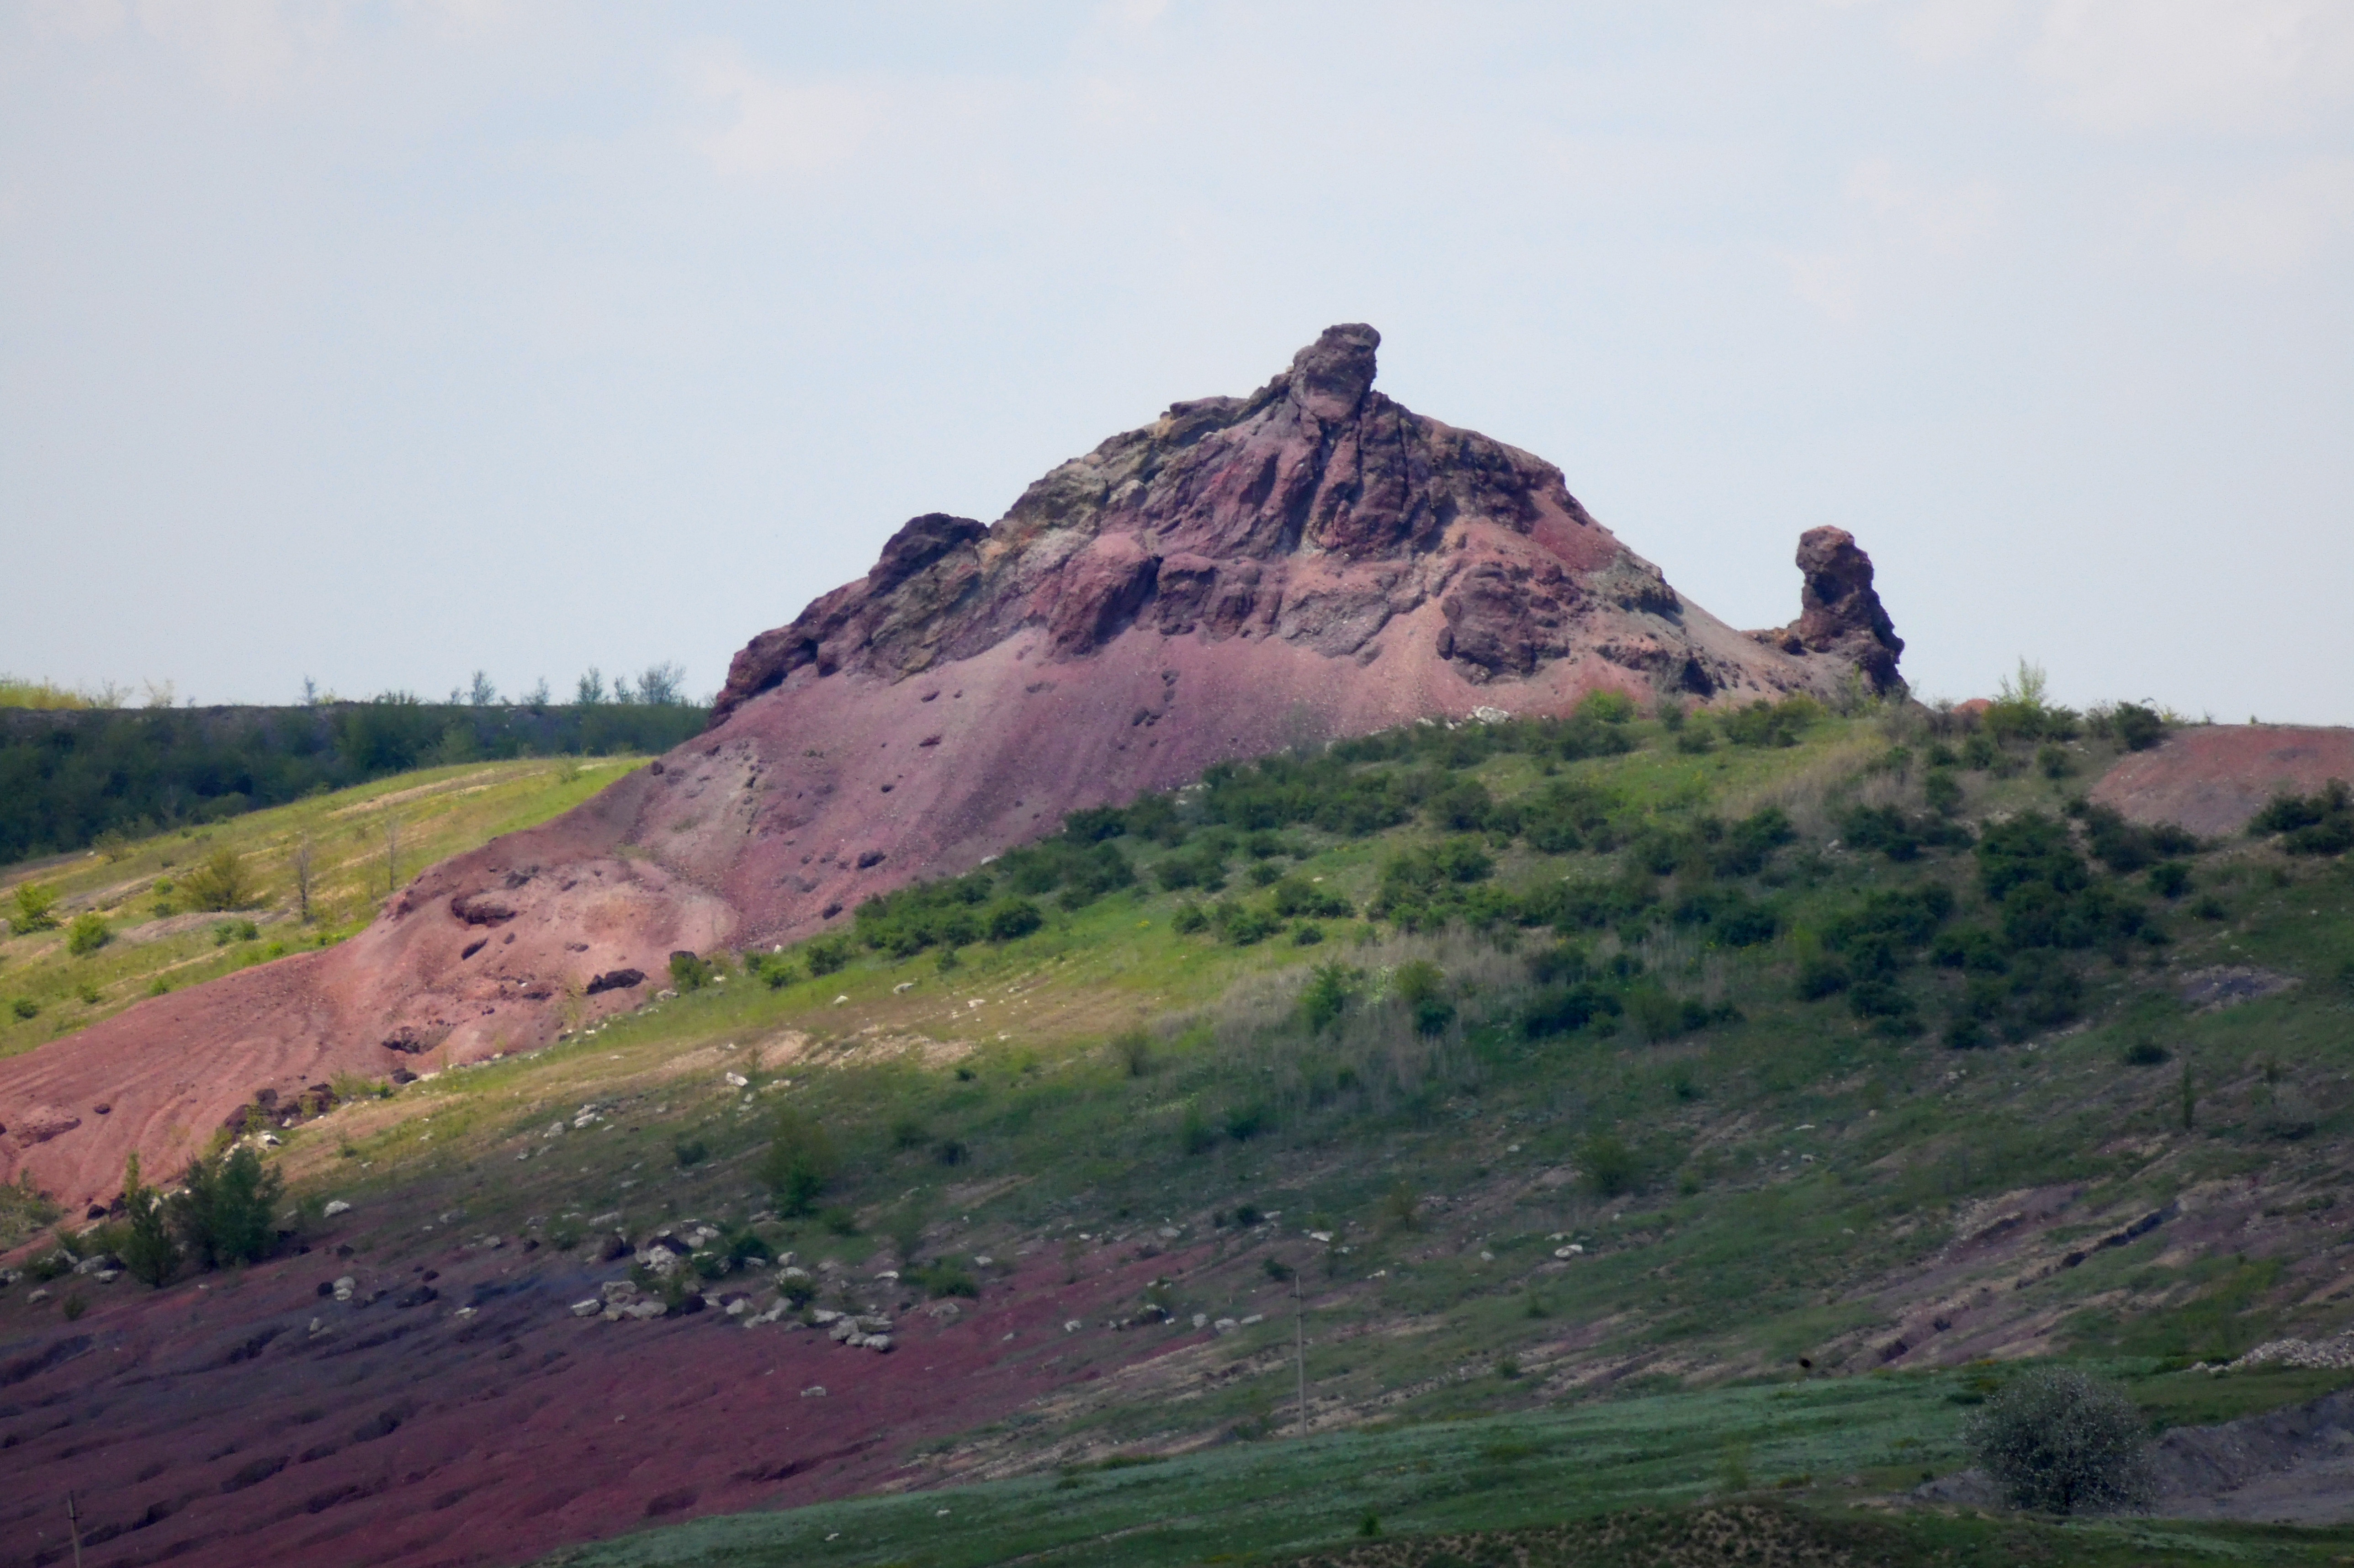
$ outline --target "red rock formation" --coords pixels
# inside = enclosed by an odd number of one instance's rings
[[[546,1044],[562,1027],[635,1006],[662,980],[615,984],[623,970],[664,977],[671,951],[785,941],[812,934],[859,902],[918,876],[960,873],[1077,809],[1185,782],[1214,762],[1484,707],[1559,714],[1596,688],[1730,701],[1837,689],[1857,658],[1877,682],[1892,678],[1897,645],[1870,587],[1870,565],[1843,533],[1808,534],[1807,606],[1791,647],[1764,643],[1692,606],[1585,511],[1548,462],[1412,413],[1372,388],[1378,334],[1364,325],[1331,328],[1256,395],[1187,402],[1046,474],[994,526],[933,514],[904,525],[864,580],[835,589],[737,654],[709,732],[560,820],[429,868],[353,941],[146,1002],[51,1047],[0,1064],[0,1125],[38,1106],[71,1109],[108,1097],[116,1109],[31,1144],[0,1137],[0,1179],[25,1168],[73,1202],[113,1192],[133,1146],[159,1171],[260,1087],[289,1093],[338,1072],[431,1067]]]
[[[1826,526],[1808,530],[1801,535],[1796,561],[1803,576],[1801,617],[1787,627],[1753,634],[1764,642],[1791,653],[1829,654],[1851,663],[1882,694],[1903,691],[1905,685],[1896,673],[1903,645],[1872,586],[1874,572],[1871,560],[1846,530]]]

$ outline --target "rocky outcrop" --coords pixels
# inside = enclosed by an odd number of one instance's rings
[[[1886,686],[1898,650],[1860,550],[1835,530],[1808,535],[1803,616],[1787,637],[1760,641],[1694,605],[1585,511],[1550,462],[1408,410],[1374,388],[1378,334],[1346,324],[1329,329],[1255,394],[1186,401],[1039,478],[995,524],[929,513],[902,525],[864,578],[822,596],[787,626],[755,636],[736,658],[709,730],[562,818],[427,869],[357,938],[136,1005],[56,1046],[0,1062],[0,1181],[27,1169],[69,1201],[116,1192],[129,1149],[164,1171],[261,1085],[290,1095],[345,1070],[398,1077],[536,1046],[645,1002],[673,955],[797,940],[845,919],[860,902],[917,878],[953,874],[1055,827],[1067,811],[1187,783],[1213,764],[1434,717],[1565,712],[1596,689],[1734,705],[1797,692],[1834,697],[1858,668]],[[115,1113],[58,1129],[35,1107],[83,1107],[104,1097]]]
[[[1846,530],[1826,526],[1808,530],[1801,535],[1796,561],[1802,574],[1801,616],[1787,627],[1753,634],[1761,641],[1795,655],[1826,654],[1851,664],[1882,694],[1906,690],[1896,668],[1904,645],[1873,588],[1873,563]]]
[[[1332,326],[1255,395],[1176,403],[1154,424],[1117,436],[1036,481],[996,525],[935,514],[913,518],[892,538],[866,578],[822,597],[789,626],[758,636],[736,657],[712,720],[720,728],[748,702],[795,679],[866,676],[895,682],[976,655],[1033,629],[1049,662],[1084,660],[1130,631],[1162,639],[1273,639],[1330,659],[1429,656],[1450,662],[1470,684],[1521,677],[1587,649],[1652,683],[1708,695],[1723,689],[1786,690],[1818,683],[1815,673],[1702,637],[1658,569],[1624,548],[1568,492],[1559,470],[1529,453],[1413,413],[1373,388],[1379,334],[1367,325]],[[1861,659],[1876,685],[1893,682],[1898,643],[1871,588],[1871,565],[1843,532],[1817,529],[1801,545],[1805,613],[1777,652]],[[1385,629],[1432,606],[1420,639],[1383,639]]]

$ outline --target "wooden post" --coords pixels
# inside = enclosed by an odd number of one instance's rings
[[[1295,1292],[1295,1322],[1296,1361],[1298,1374],[1298,1398],[1301,1433],[1304,1437],[1308,1432],[1308,1418],[1304,1363],[1304,1298],[1302,1289],[1302,1269],[1294,1269],[1293,1278]]]
[[[81,1568],[81,1551],[79,1534],[79,1511],[74,1493],[69,1490],[67,1499],[67,1509],[71,1534],[75,1564],[75,1568]]]

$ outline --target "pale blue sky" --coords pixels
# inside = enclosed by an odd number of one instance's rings
[[[1797,532],[1835,522],[1872,551],[1920,691],[1981,694],[2023,652],[2073,701],[2146,696],[2219,716],[2354,721],[2354,8],[2337,0],[1761,0],[1741,5],[1038,4],[599,5],[574,0],[19,0],[0,13],[0,669],[79,683],[168,678],[202,701],[290,701],[306,673],[339,692],[445,691],[482,665],[506,690],[673,658],[708,692],[737,646],[864,567],[899,521],[931,509],[995,519],[1033,476],[1182,397],[1251,389],[1329,322],[1369,320],[1384,333],[1382,386],[1415,408],[1546,455],[1597,514],[1700,603],[1744,626],[1795,614]]]

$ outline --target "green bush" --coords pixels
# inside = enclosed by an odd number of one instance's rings
[[[2338,854],[2354,848],[2354,792],[2344,779],[2331,779],[2315,795],[2302,798],[2292,793],[2278,794],[2250,821],[2250,835],[2281,834],[2283,847],[2296,854]]]
[[[986,933],[990,940],[1000,943],[1013,941],[1038,930],[1044,924],[1043,914],[1035,904],[1025,898],[1015,897],[1001,900],[990,906],[986,919]]]
[[[703,1140],[681,1138],[673,1140],[673,1155],[678,1166],[683,1169],[691,1168],[703,1162],[708,1156],[708,1147]]]
[[[773,1195],[779,1213],[789,1217],[809,1214],[838,1169],[839,1160],[831,1137],[818,1121],[789,1107],[778,1112],[768,1149],[758,1170],[758,1178]]]
[[[799,967],[793,959],[781,953],[753,952],[745,958],[745,966],[747,974],[762,981],[771,990],[781,990],[801,979]]]
[[[226,846],[214,852],[180,881],[177,896],[186,908],[196,911],[229,911],[247,906],[259,899],[259,886],[239,851]]]
[[[21,1021],[29,1021],[38,1016],[40,1010],[39,1004],[27,996],[18,996],[12,1001],[11,1009],[16,1018]]]
[[[1188,902],[1178,906],[1172,917],[1172,928],[1180,935],[1191,935],[1199,933],[1210,925],[1210,917],[1198,904]]]
[[[803,953],[812,976],[822,976],[838,971],[849,962],[854,950],[847,936],[835,936],[818,939],[809,943]]]
[[[257,939],[259,935],[258,926],[252,920],[220,921],[212,927],[212,934],[216,946],[227,946],[233,942]]]
[[[2046,1367],[2027,1372],[1988,1400],[1967,1425],[1967,1438],[1974,1455],[2011,1506],[2063,1514],[2105,1511],[2131,1507],[2148,1499],[2153,1486],[2143,1421],[2130,1400],[2114,1388],[2075,1371]]]
[[[2154,747],[2164,738],[2167,727],[2160,714],[2149,706],[2133,704],[2119,704],[2109,715],[2110,726],[2117,740],[2130,751],[2140,751]]]
[[[28,882],[17,885],[14,895],[15,911],[10,919],[11,930],[17,936],[52,928],[58,924],[54,911],[58,897],[55,891],[45,885]]]
[[[682,949],[670,953],[668,966],[673,987],[683,994],[696,991],[712,982],[716,972],[710,963],[692,951]]]
[[[1633,1191],[1640,1180],[1640,1161],[1634,1150],[1614,1135],[1605,1133],[1587,1139],[1581,1151],[1580,1160],[1586,1185],[1597,1195],[1606,1199],[1622,1196]]]

